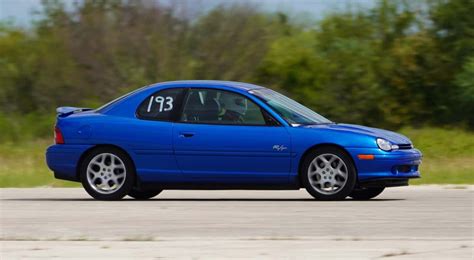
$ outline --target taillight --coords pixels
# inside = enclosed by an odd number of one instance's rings
[[[58,144],[64,144],[64,139],[60,129],[56,126],[54,130],[54,135],[55,143]]]

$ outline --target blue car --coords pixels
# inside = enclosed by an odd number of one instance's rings
[[[361,200],[370,199],[378,195],[387,187],[408,185],[408,179],[421,177],[418,169],[422,156],[407,137],[390,131],[356,125],[335,123],[278,92],[259,86],[245,83],[221,81],[173,81],[147,86],[123,96],[97,109],[62,107],[57,109],[57,122],[55,128],[55,144],[49,147],[46,153],[47,163],[57,179],[81,182],[86,191],[95,199],[106,200],[118,200],[128,195],[136,199],[150,199],[166,189],[305,189],[315,198],[321,200],[340,200],[348,197]]]

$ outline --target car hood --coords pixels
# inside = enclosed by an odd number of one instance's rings
[[[326,129],[336,131],[348,132],[360,134],[367,135],[377,138],[383,138],[395,144],[411,144],[411,141],[405,136],[391,131],[375,128],[357,125],[349,124],[345,124],[333,123],[335,124],[315,125],[311,125],[299,126],[302,127],[312,129]]]

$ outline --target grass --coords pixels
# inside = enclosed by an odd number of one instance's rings
[[[423,152],[424,156],[421,168],[422,178],[410,182],[413,184],[474,184],[474,133],[456,129],[424,128],[420,129],[406,128],[399,131],[408,136],[414,142],[415,146]],[[34,141],[12,142],[4,142],[0,144],[0,187],[36,187],[40,186],[57,187],[76,187],[80,185],[76,183],[58,180],[54,179],[53,175],[46,166],[44,155],[45,150],[52,141],[51,139],[39,139]]]
[[[39,139],[39,140],[11,143],[13,142],[4,143],[0,144],[0,187],[36,187],[40,186],[61,187],[70,187],[79,186],[77,183],[58,180],[53,177],[53,173],[48,168],[45,161],[45,150],[52,143],[52,139]]]
[[[415,129],[407,128],[399,131],[408,136],[413,142],[416,148],[420,149],[423,154],[423,161],[420,167],[422,178],[410,182],[413,184],[474,184],[474,133],[456,129],[449,130],[436,128],[431,128]]]

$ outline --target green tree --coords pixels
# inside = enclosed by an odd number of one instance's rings
[[[196,3],[174,2],[165,6],[156,1],[141,0],[133,1],[80,0],[67,8],[62,0],[44,0],[40,19],[27,28],[19,28],[7,23],[0,24],[0,120],[4,126],[16,122],[28,122],[33,118],[43,118],[41,114],[54,116],[54,107],[65,105],[94,107],[141,86],[160,81],[187,79],[213,79],[255,82],[281,91],[336,121],[366,124],[381,127],[396,128],[408,125],[474,125],[472,73],[474,65],[474,2],[469,0],[379,1],[373,9],[349,9],[333,13],[313,24],[298,24],[283,13],[268,14],[251,5],[223,5],[194,16],[189,14],[199,12],[199,7]]]
[[[199,19],[193,29],[189,47],[193,58],[193,77],[200,79],[215,79],[249,81],[254,79],[255,72],[261,64],[263,57],[267,54],[269,44],[280,34],[278,26],[278,21],[256,10],[254,7],[246,5],[236,5],[229,7],[218,7]]]
[[[24,31],[16,28],[8,24],[0,24],[0,108],[2,112],[6,113],[30,111],[36,108],[33,95],[32,96],[33,84],[35,80],[37,55],[34,51],[34,41],[30,35]]]
[[[439,74],[438,79],[438,83],[442,88],[433,99],[438,104],[437,114],[439,119],[437,123],[456,123],[464,121],[470,121],[472,126],[472,114],[465,107],[472,107],[472,104],[466,104],[467,100],[463,97],[463,93],[466,93],[466,80],[456,79],[464,77],[458,74],[463,70],[465,76],[469,68],[469,57],[474,57],[474,15],[474,2],[470,0],[437,0],[435,1],[430,1],[430,18],[433,23],[431,34],[436,42],[438,51],[437,58],[440,62],[438,68]],[[464,84],[458,84],[461,80]]]
[[[459,106],[464,114],[467,115],[467,121],[470,127],[474,127],[474,56],[467,59],[465,63],[462,71],[457,75],[456,79],[456,83],[459,88],[458,97],[456,98],[460,101]]]

